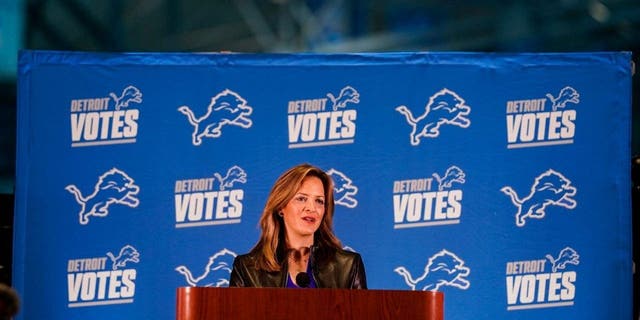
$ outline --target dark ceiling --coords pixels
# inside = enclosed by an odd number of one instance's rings
[[[619,0],[501,1],[408,1],[373,0],[369,1],[317,0],[200,0],[93,1],[89,0],[26,0],[26,47],[33,49],[84,50],[95,51],[219,51],[223,50],[246,52],[343,52],[424,50],[489,51],[575,51],[598,50],[632,50],[640,46],[640,0]]]

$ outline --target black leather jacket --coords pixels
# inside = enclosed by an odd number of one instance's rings
[[[312,264],[313,276],[316,282],[318,288],[367,289],[365,271],[361,256],[357,253],[340,250],[333,254],[333,258],[323,262],[314,263],[314,250],[312,250],[312,256],[310,260]],[[235,258],[229,282],[229,287],[286,287],[287,277],[288,273],[285,262],[280,272],[269,272],[262,270],[256,270],[255,265],[256,255],[252,253],[240,255]]]

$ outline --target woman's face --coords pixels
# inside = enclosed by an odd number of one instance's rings
[[[304,178],[300,187],[292,198],[282,210],[286,233],[289,241],[294,242],[297,240],[312,236],[321,224],[325,209],[325,199],[323,183],[318,177],[311,176]]]

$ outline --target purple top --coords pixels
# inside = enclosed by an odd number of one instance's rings
[[[317,288],[317,285],[313,276],[313,274],[311,269],[311,265],[309,262],[307,269],[307,274],[309,275],[310,281],[308,288]],[[302,288],[295,284],[291,278],[291,277],[288,272],[287,275],[287,283],[286,287],[289,288]]]

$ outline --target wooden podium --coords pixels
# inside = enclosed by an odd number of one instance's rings
[[[182,287],[177,289],[177,320],[243,319],[293,319],[297,320],[334,319],[417,319],[442,320],[444,299],[442,292],[424,291],[377,290],[317,289],[255,288],[221,288],[199,287]]]

